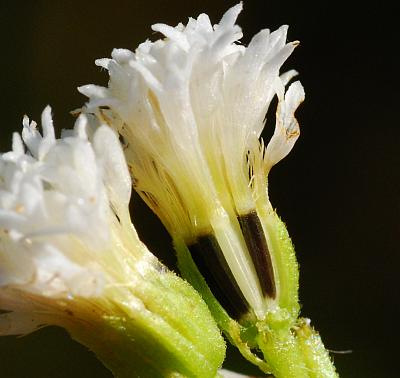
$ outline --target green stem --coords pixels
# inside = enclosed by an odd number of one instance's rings
[[[300,348],[309,373],[310,378],[333,378],[338,377],[331,359],[328,352],[325,348],[319,335],[309,324],[308,320],[300,319],[300,323],[296,329],[296,334],[298,342]]]
[[[291,328],[286,322],[280,322],[274,313],[267,321],[258,323],[259,333],[256,338],[258,344],[271,368],[271,373],[277,378],[333,378],[338,376],[328,353],[324,347],[318,334],[309,326],[309,321],[300,318],[297,325]]]
[[[309,378],[307,370],[302,357],[300,349],[293,334],[288,329],[272,329],[268,327],[263,329],[263,331],[259,333],[256,340],[258,345],[269,364],[271,370],[269,371],[277,378]]]

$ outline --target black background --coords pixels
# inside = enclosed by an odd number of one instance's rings
[[[270,178],[270,192],[273,204],[287,224],[295,244],[301,268],[301,297],[303,315],[311,318],[328,348],[334,350],[352,350],[352,354],[332,354],[341,377],[396,377],[399,311],[399,179],[399,90],[396,84],[399,64],[396,55],[399,48],[396,11],[383,2],[365,3],[322,1],[317,2],[249,1],[244,2],[244,10],[238,21],[245,33],[244,43],[261,28],[275,29],[282,24],[290,24],[289,40],[299,39],[301,43],[284,68],[297,68],[306,91],[306,101],[298,113],[302,134],[290,156],[273,169]],[[107,74],[94,66],[93,59],[109,56],[113,47],[134,48],[152,34],[149,26],[157,21],[174,25],[206,11],[214,23],[234,1],[211,0],[199,1],[50,1],[0,1],[0,45],[1,151],[10,149],[12,130],[19,130],[24,113],[39,121],[42,109],[48,104],[52,105],[56,125],[60,128],[71,127],[73,121],[68,112],[80,106],[85,99],[76,90],[76,86],[88,83],[106,84]],[[23,338],[0,337],[0,377],[110,377],[110,373],[84,348],[70,340],[63,330],[49,328]],[[168,237],[158,221],[135,197],[133,203],[133,219],[143,240],[172,267],[174,260]],[[229,364],[248,368],[235,353],[230,353]]]

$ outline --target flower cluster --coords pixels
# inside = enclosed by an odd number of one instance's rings
[[[14,133],[12,150],[0,156],[0,335],[26,334],[46,325],[61,325],[77,340],[87,346],[119,377],[240,377],[235,373],[220,369],[226,348],[217,325],[246,358],[266,373],[285,378],[338,377],[328,354],[308,319],[299,318],[298,267],[292,243],[285,226],[273,209],[268,196],[268,175],[272,167],[290,152],[300,133],[295,111],[304,99],[304,89],[298,80],[288,85],[297,72],[293,70],[281,74],[281,67],[299,43],[286,41],[287,25],[271,33],[267,28],[255,35],[247,47],[239,43],[243,33],[235,21],[243,8],[241,2],[227,11],[218,24],[212,25],[206,13],[175,27],[156,23],[152,28],[163,35],[162,39],[142,43],[134,52],[124,49],[113,49],[111,59],[98,59],[95,64],[109,71],[109,86],[84,85],[78,89],[90,99],[82,109],[73,130],[64,130],[60,139],[56,138],[49,107],[42,113],[42,135],[34,122],[24,117],[22,135]],[[140,241],[132,225],[128,207],[132,185],[161,220],[172,236],[180,271],[193,287],[163,266]],[[277,102],[274,134],[266,144],[261,137],[269,107],[276,96]]]

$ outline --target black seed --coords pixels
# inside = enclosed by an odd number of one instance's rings
[[[238,220],[248,249],[250,253],[264,295],[274,299],[276,296],[276,289],[273,268],[270,254],[267,243],[260,220],[256,212],[253,211],[245,215],[238,216]]]
[[[197,267],[207,283],[215,297],[232,318],[237,319],[249,311],[249,306],[236,282],[232,273],[223,255],[223,253],[214,235],[200,236],[195,243],[188,247],[192,257]]]

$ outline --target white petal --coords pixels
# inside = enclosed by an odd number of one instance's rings
[[[105,177],[104,178],[107,189],[109,193],[110,200],[116,209],[125,208],[128,206],[131,194],[131,182],[130,175],[120,143],[114,131],[112,131],[108,126],[101,126],[96,132],[93,139],[93,144],[97,155],[100,157],[103,164]]]
[[[74,126],[73,132],[71,136],[73,135],[78,137],[84,140],[88,140],[88,127],[89,129],[88,122],[88,118],[85,114],[81,114],[78,118]]]
[[[22,138],[24,142],[33,156],[37,158],[38,156],[39,147],[42,139],[42,137],[37,129],[37,126],[35,122],[29,122],[29,118],[26,116],[24,116],[23,123]]]
[[[162,85],[149,69],[142,64],[138,62],[134,61],[130,61],[129,63],[130,67],[134,68],[136,70],[141,74],[143,78],[151,88],[155,91],[162,91]]]
[[[298,72],[295,70],[290,70],[280,75],[280,79],[283,85],[284,86],[285,86],[289,83],[291,79],[298,75]]]
[[[210,21],[210,19],[208,15],[203,13],[204,14],[200,14],[197,19],[197,27],[201,28],[203,30],[208,33],[212,33],[213,29],[212,30],[212,25]]]
[[[42,123],[43,137],[38,150],[38,159],[41,161],[50,149],[55,143],[55,133],[51,113],[51,109],[48,105],[42,113]]]
[[[119,48],[121,49],[113,49],[111,56],[115,60],[120,64],[124,64],[128,62],[133,59],[134,59],[135,56],[133,52],[127,49],[123,49]]]
[[[291,42],[286,45],[282,48],[275,54],[271,57],[264,66],[264,71],[268,72],[269,73],[277,73],[282,65],[287,59],[298,45],[298,42]]]
[[[298,106],[303,102],[305,98],[305,94],[304,89],[300,81],[296,81],[290,85],[285,95],[287,117],[291,118],[293,115]]]
[[[19,134],[15,132],[13,133],[12,144],[12,149],[16,156],[18,157],[24,155],[24,148],[22,140],[20,134]]]
[[[102,58],[100,59],[96,59],[95,62],[96,65],[103,68],[108,69],[110,61],[112,60],[108,58]]]
[[[91,84],[81,86],[77,88],[79,92],[88,97],[103,98],[109,97],[108,96],[108,89],[104,87]]]
[[[242,10],[243,6],[242,1],[229,9],[223,16],[220,21],[218,25],[218,28],[230,28],[234,26],[238,16]]]
[[[55,140],[55,135],[52,117],[51,114],[51,107],[47,106],[42,113],[42,120],[41,118],[42,123],[43,135],[44,139]]]
[[[155,24],[151,27],[153,31],[159,32],[163,34],[168,38],[176,43],[182,50],[187,51],[188,51],[190,46],[185,35],[181,32],[173,27],[170,26],[165,24]]]
[[[277,112],[275,130],[266,150],[266,159],[268,170],[274,165],[288,155],[299,136],[300,132],[298,123],[294,116],[294,114],[297,108],[304,99],[304,90],[300,82],[296,81],[289,87],[283,99],[281,98],[279,103]]]

